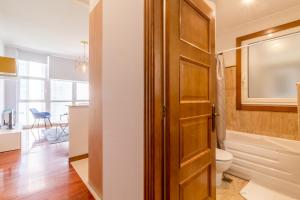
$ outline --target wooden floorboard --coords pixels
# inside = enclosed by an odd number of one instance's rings
[[[20,151],[15,151],[3,153],[0,153],[0,200],[93,200],[93,197],[68,161],[68,143],[60,143],[62,144],[44,145],[38,147],[32,148],[29,152],[23,153]]]

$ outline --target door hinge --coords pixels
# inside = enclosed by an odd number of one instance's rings
[[[163,106],[162,109],[162,117],[165,118],[166,116],[166,106]]]

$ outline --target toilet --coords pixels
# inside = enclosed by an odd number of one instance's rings
[[[223,172],[227,171],[230,167],[232,163],[233,157],[233,155],[231,153],[221,149],[216,149],[216,185],[219,186],[222,184],[223,174]]]

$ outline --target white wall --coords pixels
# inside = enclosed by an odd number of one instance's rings
[[[240,26],[229,27],[221,30],[217,29],[217,39],[216,43],[217,47],[217,52],[236,47],[236,38],[240,36],[246,35],[252,33],[283,24],[300,19],[300,4],[299,6],[293,7],[271,15],[252,21],[248,23],[239,25]],[[235,59],[235,51],[225,54],[225,66],[232,66],[236,64]],[[218,11],[217,12],[217,24],[218,22]],[[218,9],[218,3],[216,8]]]
[[[139,0],[129,0],[125,1],[113,0],[105,0],[103,3],[103,70],[102,74],[103,82],[103,180],[103,199],[108,200],[114,200],[118,199],[127,200],[143,200],[143,154],[144,150],[143,137],[143,113],[144,107],[143,103],[144,65],[144,32],[144,8],[143,1]]]

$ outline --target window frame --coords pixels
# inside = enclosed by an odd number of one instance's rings
[[[236,51],[236,110],[264,111],[283,112],[297,112],[297,108],[295,99],[283,98],[282,99],[276,98],[269,99],[257,98],[249,98],[248,95],[248,73],[247,75],[248,68],[245,69],[247,66],[242,59],[244,52],[241,48]],[[275,33],[293,28],[300,27],[300,20],[292,22],[274,27],[257,32],[239,37],[236,40],[236,47],[238,48],[242,46],[245,41]]]

